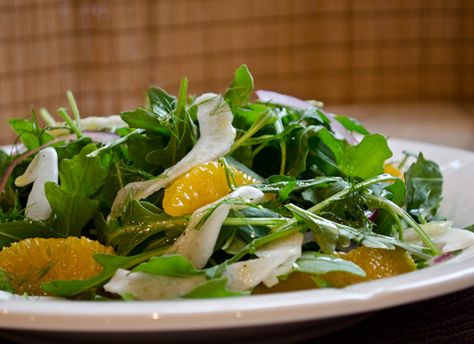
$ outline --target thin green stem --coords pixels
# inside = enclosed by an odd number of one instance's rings
[[[99,155],[103,152],[108,150],[121,144],[127,141],[130,136],[138,134],[145,132],[145,129],[135,129],[135,130],[124,136],[116,140],[110,144],[99,148],[93,151],[86,156],[89,157],[94,157]]]
[[[281,158],[280,168],[280,172],[278,172],[282,175],[284,175],[286,167],[286,141],[284,140],[280,140]],[[275,123],[275,129],[277,134],[281,134],[284,130],[284,127],[280,117],[279,117]]]
[[[81,128],[80,118],[80,114],[76,101],[72,92],[73,91],[67,90],[66,95],[71,108],[71,110],[72,112],[78,128]]]
[[[230,155],[236,151],[243,143],[244,142],[255,134],[271,120],[272,120],[274,116],[272,111],[270,110],[272,109],[268,109],[263,112],[260,116],[252,125],[233,145],[228,153],[228,155]]]
[[[342,199],[352,192],[362,189],[366,188],[371,185],[381,182],[394,180],[398,180],[399,178],[393,176],[388,174],[383,174],[374,178],[366,180],[362,182],[346,188],[310,208],[307,211],[314,213],[317,213],[321,211],[325,208],[330,204],[334,202]]]
[[[48,126],[54,127],[56,124],[56,122],[49,112],[44,108],[41,108],[40,111],[40,115]]]
[[[83,137],[83,135],[80,129],[76,126],[74,122],[68,114],[66,109],[65,108],[61,108],[57,110],[58,115],[62,118],[73,132],[77,137],[79,139]]]
[[[286,223],[291,219],[285,218],[244,218],[246,217],[240,218],[235,218],[229,217],[224,221],[224,225],[229,226],[242,226],[246,225],[255,226],[272,226],[281,225]]]
[[[415,230],[422,240],[425,245],[431,250],[433,254],[437,255],[441,253],[440,252],[433,243],[429,237],[419,224],[403,209],[391,201],[381,197],[373,195],[368,195],[368,200],[377,207],[389,210],[404,220]]]

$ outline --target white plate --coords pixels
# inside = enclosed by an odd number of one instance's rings
[[[342,289],[326,289],[236,298],[183,301],[133,302],[87,302],[31,300],[6,300],[0,303],[0,329],[23,331],[27,330],[44,332],[28,332],[28,335],[44,335],[43,340],[76,336],[87,335],[88,341],[93,339],[120,342],[141,338],[164,338],[168,341],[189,340],[191,334],[193,339],[241,338],[255,338],[256,333],[276,342],[275,335],[282,331],[291,336],[288,332],[295,330],[297,324],[307,324],[297,333],[293,333],[293,340],[304,338],[304,333],[328,331],[337,325],[335,317],[346,317],[344,322],[338,318],[338,325],[346,324],[348,316],[403,304],[453,292],[474,285],[474,247],[453,259],[429,268],[395,277],[361,284]],[[474,223],[474,190],[472,178],[474,174],[474,153],[435,145],[402,140],[391,140],[390,144],[397,157],[402,150],[416,152],[422,151],[426,158],[439,162],[445,178],[442,214],[452,219],[459,228]],[[279,336],[279,341],[286,341],[291,337]],[[17,335],[25,332],[10,332]]]

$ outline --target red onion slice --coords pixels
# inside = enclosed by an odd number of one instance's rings
[[[300,99],[293,96],[287,95],[272,91],[264,90],[256,90],[255,92],[257,96],[260,101],[269,103],[276,104],[303,110],[314,109],[316,108],[305,101]],[[351,132],[344,127],[340,122],[336,120],[333,114],[327,113],[320,109],[328,118],[330,122],[332,128],[334,132],[342,136],[349,144],[354,145],[358,144],[358,141]]]

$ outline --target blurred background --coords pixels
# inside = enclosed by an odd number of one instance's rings
[[[190,91],[195,94],[207,91],[223,92],[231,81],[235,68],[246,62],[254,76],[257,88],[271,89],[308,99],[322,100],[330,111],[359,118],[371,129],[392,136],[439,143],[474,150],[474,1],[466,0],[213,0],[96,0],[0,0],[0,144],[10,143],[15,138],[6,125],[9,117],[27,117],[33,108],[46,107],[52,114],[58,108],[67,104],[65,90],[73,90],[83,115],[96,115],[116,113],[142,105],[147,85],[154,84],[176,93],[182,76],[190,78]]]

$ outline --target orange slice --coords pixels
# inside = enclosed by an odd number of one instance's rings
[[[340,257],[353,262],[362,268],[366,273],[365,277],[358,276],[345,272],[331,272],[321,276],[325,281],[329,282],[331,286],[339,288],[358,283],[382,278],[391,277],[412,271],[416,269],[415,264],[410,256],[404,250],[397,248],[393,250],[370,248],[362,246],[345,254],[339,254]]]
[[[217,200],[232,192],[227,181],[224,165],[218,162],[212,161],[197,166],[178,178],[169,186],[165,190],[163,202],[163,208],[166,213],[172,216],[179,216],[192,214],[196,210],[201,207]],[[236,186],[248,185],[258,183],[256,179],[237,169],[231,168],[231,172]]]
[[[359,266],[366,272],[366,276],[362,277],[345,272],[332,272],[317,276],[332,287],[340,288],[357,283],[383,278],[390,277],[415,270],[416,267],[411,257],[403,250],[398,248],[394,250],[378,249],[361,246],[345,254],[341,253],[337,254],[342,258],[353,262]],[[287,279],[283,280],[272,288],[268,288],[263,285],[258,286],[253,293],[258,294],[280,292],[310,289],[316,288],[316,284],[313,280],[314,275],[298,272],[292,272]]]
[[[113,249],[102,245],[98,242],[83,238],[70,237],[66,238],[51,238],[47,239],[41,238],[24,239],[0,251],[0,268],[8,277],[17,294],[48,295],[45,291],[41,289],[40,284],[56,280],[84,280],[96,275],[102,271],[102,266],[93,259],[93,255],[97,253],[106,253],[113,254]]]
[[[403,179],[403,173],[397,168],[391,164],[385,164],[384,169],[384,173],[390,174],[391,175],[395,177],[397,177]]]

